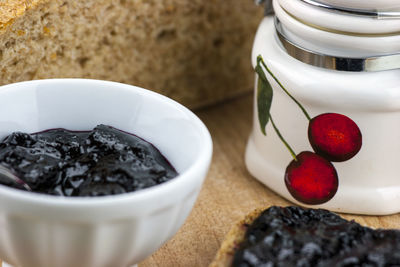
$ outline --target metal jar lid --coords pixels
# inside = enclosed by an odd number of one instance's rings
[[[385,54],[373,55],[365,57],[356,57],[340,56],[314,51],[304,47],[291,40],[285,33],[284,27],[281,23],[278,18],[275,18],[275,26],[278,39],[283,49],[291,56],[304,63],[314,66],[333,70],[355,72],[373,72],[400,69],[400,52],[395,51]],[[328,5],[327,2],[342,1],[344,0],[298,0],[308,5],[312,8],[325,9],[329,12],[344,14],[351,14],[355,16],[374,17],[374,19],[381,19],[390,18],[396,20],[400,18],[400,12],[381,11],[364,9],[364,10],[345,7],[339,7]],[[266,7],[266,15],[273,15],[274,12],[271,0],[263,1],[261,0],[257,2],[264,2]]]
[[[351,15],[371,17],[381,19],[400,18],[400,0],[299,0],[312,6],[328,10],[332,12],[339,13],[343,13]],[[258,4],[265,3],[265,11],[266,15],[273,13],[272,0],[254,0]]]
[[[300,46],[291,41],[284,33],[282,26],[277,17],[275,17],[275,26],[278,39],[285,50],[289,55],[304,63],[318,67],[334,70],[356,72],[371,72],[400,69],[400,53],[387,55],[375,56],[360,58],[341,57],[319,53]]]
[[[329,1],[311,0],[299,0],[307,4],[330,11],[331,12],[348,14],[350,15],[370,17],[378,19],[400,19],[400,11],[394,10],[390,10],[368,9],[360,9],[344,6],[333,5],[331,4],[325,3]]]
[[[314,0],[316,1],[323,4],[330,6],[346,9],[359,10],[364,11],[362,10],[371,11],[382,11],[399,10],[400,8],[400,1],[396,0]]]

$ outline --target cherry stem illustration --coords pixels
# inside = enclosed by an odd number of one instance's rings
[[[309,121],[311,120],[311,118],[303,106],[293,97],[281,83],[275,76],[272,72],[268,67],[264,61],[261,55],[260,54],[257,58],[257,64],[258,66],[260,62],[271,76],[278,84],[287,95],[297,104],[304,114]]]
[[[273,120],[271,115],[270,114],[270,118],[269,118],[276,133],[280,139],[284,144],[291,154],[295,161],[297,161],[297,159],[296,155],[294,151],[286,141],[275,124]]]

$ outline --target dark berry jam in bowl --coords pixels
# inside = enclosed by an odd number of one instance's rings
[[[1,181],[0,183],[15,188],[39,193],[70,197],[81,196],[86,196],[90,197],[120,194],[137,191],[163,183],[175,178],[178,174],[174,168],[156,147],[137,136],[106,125],[99,125],[90,131],[74,131],[58,128],[31,134],[20,132],[15,132],[6,137],[0,144],[0,164],[21,180],[27,185],[23,188],[19,183],[11,184],[9,180]]]
[[[200,190],[211,160],[212,150],[212,141],[207,129],[197,116],[181,105],[168,98],[147,90],[119,83],[94,80],[76,79],[55,79],[24,82],[0,87],[0,140],[14,132],[37,133],[45,130],[62,128],[77,131],[89,131],[102,124],[136,135],[153,144],[176,170],[179,176],[159,184],[133,192],[114,195],[87,197],[79,196],[67,197],[28,192],[0,185],[0,258],[10,264],[21,266],[129,266],[139,262],[151,254],[176,233],[190,212]]]

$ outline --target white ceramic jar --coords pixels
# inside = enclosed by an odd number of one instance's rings
[[[355,122],[362,134],[362,145],[360,151],[351,159],[341,162],[332,162],[338,176],[338,186],[336,194],[328,201],[311,207],[321,207],[340,212],[364,214],[392,214],[400,211],[400,29],[399,5],[397,1],[343,1],[273,0],[275,16],[268,16],[261,22],[255,40],[252,55],[253,67],[257,66],[257,56],[261,55],[269,69],[298,102],[302,104],[312,118],[325,113],[337,113],[345,115]],[[294,198],[285,182],[285,172],[293,158],[279,138],[270,121],[266,127],[266,137],[262,132],[259,120],[257,85],[256,81],[253,129],[248,142],[245,158],[247,167],[251,174],[274,191],[291,201],[301,205],[312,206]],[[297,154],[303,151],[313,151],[308,135],[309,122],[299,107],[263,68],[272,87],[273,97],[270,112],[273,120],[283,136]],[[349,5],[340,7],[343,2]]]

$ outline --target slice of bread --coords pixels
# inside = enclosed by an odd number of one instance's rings
[[[257,209],[245,216],[245,218],[234,225],[228,233],[213,261],[208,267],[227,267],[232,265],[233,258],[236,251],[240,243],[244,241],[246,231],[248,227],[265,209]]]
[[[305,266],[399,266],[400,260],[400,229],[377,229],[363,226],[353,220],[347,220],[339,215],[324,209],[312,209],[295,206],[284,207],[272,206],[265,210],[256,210],[248,215],[231,229],[210,267],[223,267],[232,266],[233,262],[236,266],[270,266],[274,265],[285,266],[294,266],[299,264]]]
[[[5,0],[0,2],[0,84],[35,79],[59,77],[80,77],[110,80],[138,85],[167,95],[192,108],[212,103],[251,90],[254,77],[249,58],[254,34],[258,24],[262,18],[262,9],[249,0],[237,0],[230,2],[223,0],[162,0]]]

